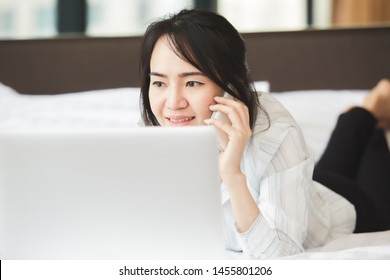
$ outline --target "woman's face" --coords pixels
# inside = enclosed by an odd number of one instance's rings
[[[152,111],[161,126],[176,126],[199,125],[205,125],[204,120],[210,118],[212,113],[209,109],[210,105],[215,104],[214,97],[221,94],[222,89],[192,65],[177,56],[170,46],[167,37],[163,36],[157,42],[152,53],[150,65],[151,72],[150,77],[149,97]]]

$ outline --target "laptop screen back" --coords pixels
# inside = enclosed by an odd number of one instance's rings
[[[218,171],[216,134],[213,128],[204,126],[184,128],[141,128],[125,130],[60,130],[0,131],[0,259],[214,259],[223,258],[223,239],[219,181]]]

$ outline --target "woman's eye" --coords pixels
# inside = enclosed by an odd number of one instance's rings
[[[163,83],[159,81],[156,81],[152,83],[152,85],[158,87],[162,87],[163,85]]]
[[[186,85],[190,87],[194,87],[197,86],[202,85],[202,83],[194,81],[188,81]]]

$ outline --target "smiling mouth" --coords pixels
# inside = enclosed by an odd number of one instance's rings
[[[168,118],[169,121],[173,123],[180,124],[178,123],[183,123],[191,121],[196,118],[194,117],[190,117],[186,118],[182,118],[176,119],[172,118]]]

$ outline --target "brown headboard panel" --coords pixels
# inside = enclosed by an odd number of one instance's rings
[[[122,38],[70,38],[35,40],[0,41],[0,81],[14,88],[19,92],[33,94],[52,94],[88,90],[113,88],[139,85],[138,69],[140,37],[124,37]]]
[[[322,30],[249,34],[245,36],[248,48],[248,59],[253,77],[257,80],[269,80],[272,91],[279,91],[313,89],[368,89],[375,85],[380,78],[390,78],[390,27],[385,28]]]
[[[248,50],[248,58],[253,80],[269,80],[272,91],[281,91],[307,89],[363,89],[370,88],[381,78],[390,77],[390,26],[380,28],[290,31],[286,32],[272,32],[243,34]],[[101,38],[64,38],[37,40],[0,41],[0,82],[8,85],[23,93],[34,94],[52,94],[76,91],[133,86],[139,86],[138,66],[141,37]]]

